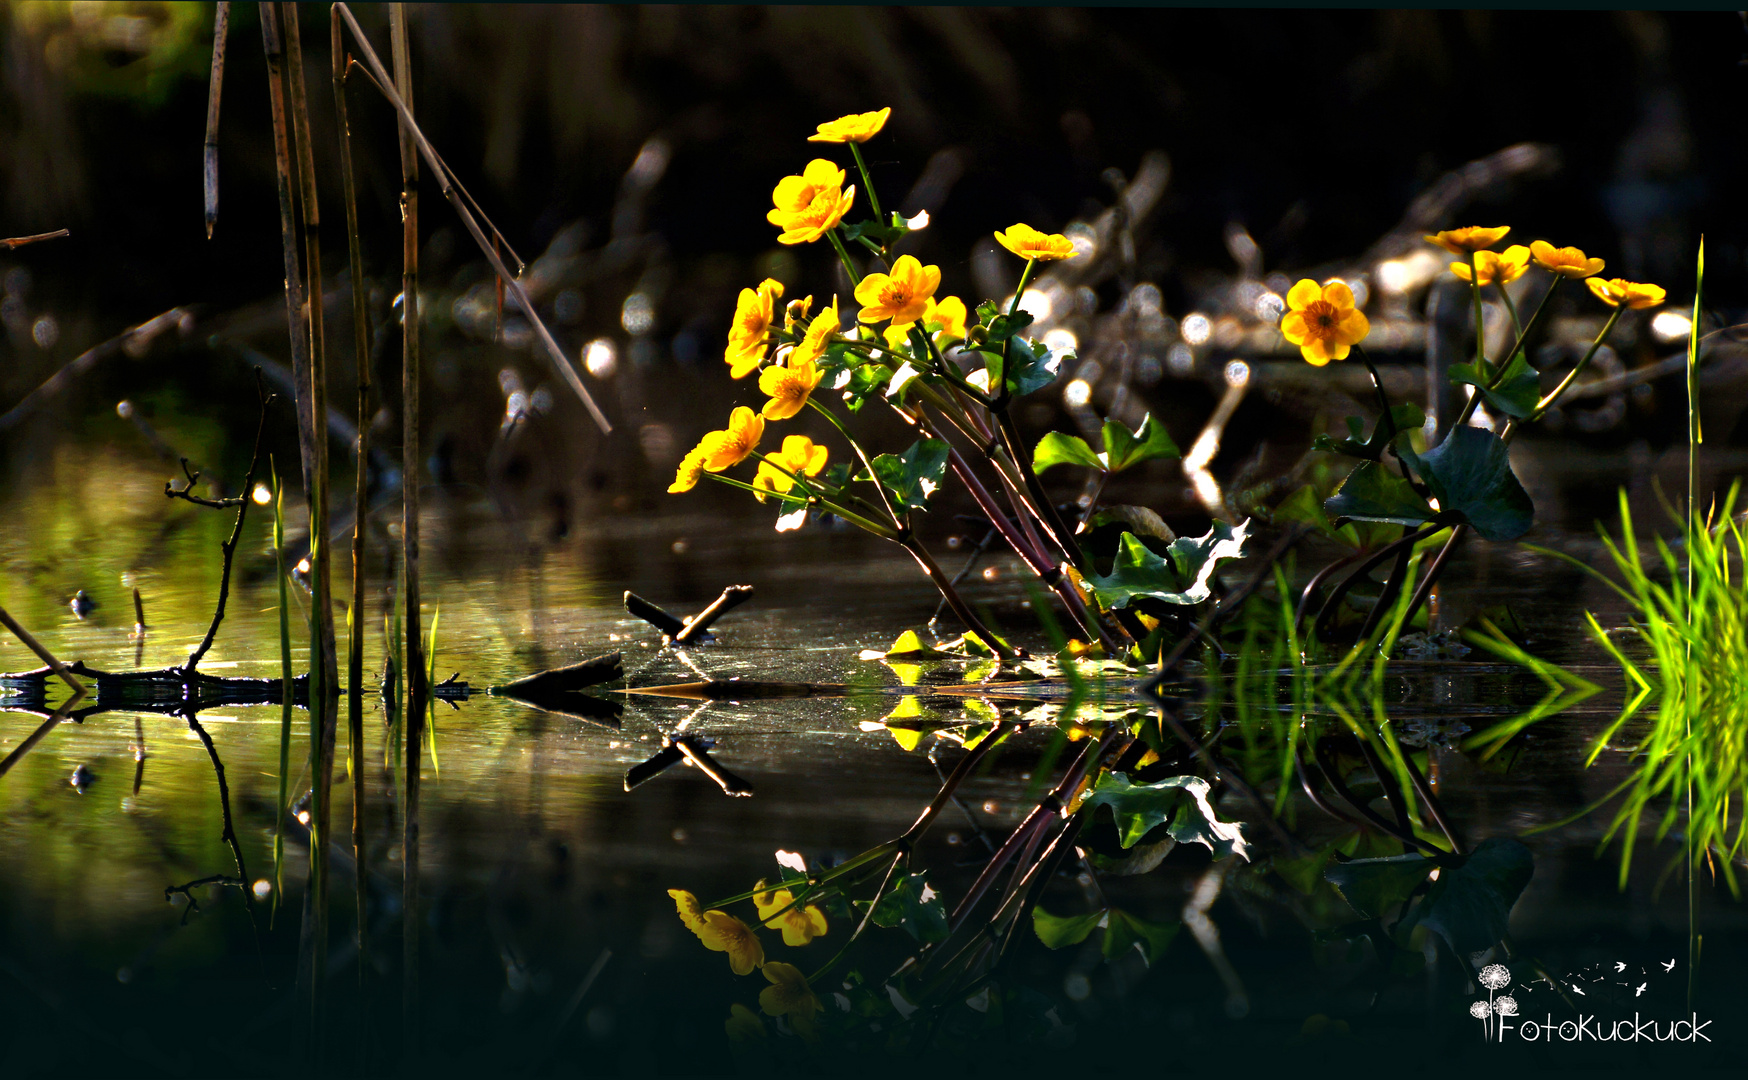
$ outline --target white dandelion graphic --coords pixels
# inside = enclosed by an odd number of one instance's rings
[[[1484,1039],[1489,1039],[1491,1035],[1491,1021],[1492,1011],[1490,1003],[1477,1000],[1471,1004],[1469,1011],[1471,1016],[1482,1021],[1484,1030]]]
[[[1519,1008],[1515,998],[1509,995],[1503,995],[1491,1003],[1492,1010],[1499,1016],[1512,1016],[1518,1014]]]
[[[1499,964],[1491,964],[1482,968],[1478,977],[1480,983],[1491,991],[1495,991],[1503,989],[1511,983],[1511,973],[1506,966]]]

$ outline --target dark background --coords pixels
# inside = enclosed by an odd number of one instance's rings
[[[751,257],[773,246],[763,215],[774,180],[806,163],[813,125],[844,112],[893,105],[889,133],[869,148],[891,203],[941,147],[962,148],[966,165],[928,237],[950,276],[973,241],[1020,218],[1050,230],[1110,199],[1104,168],[1132,171],[1144,150],[1165,148],[1175,174],[1145,259],[1173,307],[1186,272],[1232,269],[1221,238],[1227,222],[1243,223],[1262,245],[1265,270],[1290,270],[1357,252],[1397,220],[1411,197],[1446,171],[1518,141],[1556,146],[1562,167],[1474,213],[1610,254],[1610,273],[1690,289],[1693,240],[1708,233],[1712,295],[1740,296],[1743,282],[1743,132],[1746,34],[1734,12],[1183,11],[1008,8],[515,7],[419,6],[415,13],[416,108],[434,142],[526,258],[538,253],[564,223],[583,218],[602,234],[622,175],[651,134],[670,142],[674,158],[652,199],[650,224],[680,261],[715,253]],[[281,278],[262,47],[252,4],[234,9],[221,132],[221,217],[214,241],[202,236],[200,179],[211,11],[161,32],[175,43],[147,56],[104,45],[102,32],[33,24],[16,8],[5,31],[0,226],[10,235],[70,226],[74,238],[12,256],[35,270],[39,300],[99,313],[111,328],[181,302],[224,308],[272,296]],[[389,109],[362,85],[354,93],[367,248],[373,271],[396,271],[395,164]],[[329,253],[337,270],[343,256],[332,131],[326,8],[306,4],[303,21]],[[363,4],[358,15],[386,55],[383,11]],[[8,384],[46,359],[20,356],[10,361]],[[434,197],[425,203],[433,230],[454,222]]]

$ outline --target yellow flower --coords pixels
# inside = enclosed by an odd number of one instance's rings
[[[810,295],[801,299],[790,301],[785,310],[785,331],[793,332],[798,321],[807,319],[814,298]]]
[[[754,931],[741,920],[720,910],[700,911],[700,904],[694,895],[684,890],[670,889],[668,894],[674,898],[683,923],[696,934],[708,949],[728,953],[732,970],[738,975],[744,975],[764,964],[763,948]]]
[[[706,434],[694,450],[703,456],[703,468],[710,472],[720,472],[745,460],[756,448],[762,436],[764,420],[750,408],[741,405],[732,411],[728,429],[715,431]]]
[[[1667,296],[1665,289],[1653,284],[1644,284],[1629,282],[1622,279],[1605,280],[1593,277],[1586,279],[1586,284],[1597,298],[1612,307],[1624,306],[1630,309],[1642,309],[1662,304]]]
[[[827,921],[817,905],[791,906],[794,899],[790,889],[778,889],[754,894],[753,898],[763,925],[770,929],[781,930],[785,944],[792,947],[800,947],[827,933]]]
[[[675,479],[668,489],[668,493],[673,494],[682,493],[693,489],[699,481],[704,470],[706,451],[705,445],[701,443],[686,454],[678,466]]]
[[[766,1030],[762,1020],[751,1010],[742,1004],[734,1003],[731,1007],[731,1015],[724,1025],[725,1032],[732,1042],[742,1042],[766,1037]]]
[[[772,1017],[788,1015],[791,1023],[803,1037],[811,1037],[814,1015],[822,1010],[822,1006],[809,987],[805,977],[795,966],[773,960],[763,965],[763,974],[773,984],[760,992],[759,999],[761,1010]]]
[[[1582,250],[1575,247],[1554,248],[1549,242],[1537,240],[1530,245],[1531,254],[1538,265],[1552,272],[1568,278],[1586,278],[1601,271],[1605,265],[1604,260],[1597,258],[1589,258]]]
[[[1005,232],[997,231],[994,236],[1002,246],[1017,256],[1030,260],[1048,261],[1072,258],[1077,254],[1071,241],[1061,234],[1044,234],[1023,223],[1016,223]]]
[[[925,326],[935,326],[939,332],[949,338],[962,339],[967,337],[969,313],[965,304],[959,297],[950,296],[938,302],[931,298],[922,317]]]
[[[756,289],[743,289],[739,296],[733,322],[730,329],[725,360],[731,367],[731,377],[738,379],[750,374],[764,360],[769,333],[775,318],[775,303],[783,295],[783,286],[773,279],[767,279]]]
[[[848,115],[817,126],[817,134],[809,137],[807,141],[834,143],[864,143],[882,130],[891,112],[890,106],[874,112]]]
[[[1331,360],[1344,360],[1352,347],[1369,334],[1369,323],[1364,314],[1355,309],[1352,291],[1346,284],[1339,282],[1321,285],[1311,279],[1302,279],[1289,291],[1287,299],[1290,310],[1281,318],[1280,329],[1289,342],[1299,346],[1305,360],[1315,366],[1323,366]]]
[[[774,365],[767,368],[760,375],[759,390],[771,397],[762,408],[763,418],[771,420],[785,420],[797,416],[821,380],[822,374],[811,360],[799,357],[801,347],[790,354],[788,365]]]
[[[1475,252],[1475,267],[1480,285],[1485,286],[1491,284],[1503,285],[1515,281],[1526,272],[1531,254],[1530,249],[1522,245],[1512,245],[1503,254],[1490,251]],[[1465,282],[1470,282],[1470,268],[1467,262],[1454,262],[1449,265],[1452,273]]]
[[[783,230],[778,239],[783,245],[813,242],[838,225],[853,200],[855,190],[853,186],[845,190],[842,186],[846,173],[827,160],[815,159],[808,164],[801,175],[784,177],[773,191],[774,209],[767,213],[767,221]]]
[[[811,364],[822,357],[830,343],[840,335],[841,329],[836,297],[831,304],[821,311],[809,325],[802,341],[796,345],[789,355],[788,363],[792,368],[802,362]]]
[[[703,934],[705,925],[702,918],[701,906],[695,895],[686,890],[670,889],[668,893],[676,902],[679,915],[686,927],[696,934]]]
[[[1453,254],[1462,255],[1483,250],[1502,240],[1510,231],[1509,226],[1495,227],[1469,226],[1440,232],[1432,235],[1426,235],[1423,239],[1442,247]]]
[[[907,344],[909,332],[914,323],[894,323],[890,324],[881,331],[882,336],[890,349],[896,351]]]
[[[924,266],[913,256],[903,255],[894,262],[889,274],[873,273],[867,275],[855,289],[855,298],[862,308],[858,315],[860,322],[872,323],[890,318],[894,323],[909,324],[921,318],[940,283],[941,272],[938,266]]]

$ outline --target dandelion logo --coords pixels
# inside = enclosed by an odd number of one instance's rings
[[[1484,1039],[1491,1039],[1491,1021],[1492,1011],[1489,1002],[1475,1001],[1471,1005],[1469,1009],[1471,1016],[1482,1021],[1484,1029]]]
[[[1512,978],[1509,968],[1500,964],[1489,964],[1482,968],[1478,976],[1478,982],[1489,990],[1489,998],[1487,1002],[1477,1001],[1470,1006],[1470,1014],[1484,1023],[1484,1038],[1491,1039],[1494,1025],[1493,1016],[1517,1015],[1518,1009],[1517,1002],[1511,996],[1503,996],[1495,999],[1494,994],[1510,985]]]

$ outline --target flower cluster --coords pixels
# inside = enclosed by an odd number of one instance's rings
[[[1540,239],[1528,245],[1513,245],[1500,252],[1490,250],[1510,233],[1510,227],[1466,226],[1428,235],[1423,239],[1463,258],[1448,267],[1453,275],[1477,288],[1488,286],[1503,287],[1523,277],[1533,263],[1559,278],[1583,279],[1596,298],[1614,308],[1641,309],[1663,304],[1667,292],[1658,286],[1615,279],[1606,281],[1595,277],[1606,264],[1575,247],[1556,247]],[[1352,292],[1346,284],[1335,279],[1321,285],[1306,278],[1290,289],[1287,299],[1288,311],[1281,317],[1280,330],[1289,343],[1299,346],[1304,359],[1316,367],[1344,358],[1369,334],[1369,325],[1364,314],[1355,309]],[[1021,250],[1014,243],[1001,239],[1012,250]],[[1032,242],[1023,234],[1020,243]]]
[[[787,1016],[793,1028],[805,1038],[813,1038],[813,1017],[823,1009],[803,973],[792,964],[766,959],[762,944],[753,928],[738,918],[720,910],[703,910],[695,895],[682,889],[669,889],[683,923],[712,951],[727,952],[733,973],[746,976],[757,967],[771,984],[758,995],[762,1012],[773,1017]],[[799,906],[788,889],[764,890],[754,895],[761,921],[768,927],[781,930],[786,946],[802,946],[827,933],[826,917],[816,905]],[[764,1035],[763,1023],[750,1010],[736,1004],[727,1025],[728,1034],[737,1041]]]

